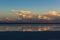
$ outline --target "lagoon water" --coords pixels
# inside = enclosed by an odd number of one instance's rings
[[[60,24],[0,24],[0,40],[60,40]],[[47,30],[45,29],[44,31],[43,29],[48,27],[52,29]],[[41,29],[42,28],[42,30],[38,30],[39,27]],[[28,30],[28,31],[27,31]],[[43,30],[43,31],[42,30]]]
[[[0,24],[0,31],[60,31],[60,24]]]

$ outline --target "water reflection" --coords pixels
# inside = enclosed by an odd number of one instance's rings
[[[56,25],[48,24],[50,25],[42,24],[8,24],[10,25],[5,24],[1,25],[0,23],[0,31],[60,31],[60,26],[59,28],[60,25],[54,24]]]

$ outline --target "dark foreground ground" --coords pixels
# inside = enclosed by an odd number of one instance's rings
[[[47,31],[43,32],[45,31],[39,32],[18,32],[14,31],[10,32],[6,31],[8,32],[0,32],[0,40],[60,40],[60,32],[56,31]]]

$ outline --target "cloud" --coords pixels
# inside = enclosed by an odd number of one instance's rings
[[[17,15],[17,20],[22,20],[22,22],[29,22],[29,23],[31,22],[31,23],[40,23],[41,22],[42,23],[43,22],[44,23],[44,22],[50,22],[50,23],[52,22],[53,23],[53,22],[60,22],[60,14],[57,13],[56,11],[50,11],[48,12],[48,15],[46,14],[46,15],[39,15],[39,14],[36,15],[36,14],[30,15],[31,13],[30,11],[26,11],[26,10],[11,10],[12,11],[12,13],[15,13]],[[8,17],[5,19],[10,20]],[[18,22],[19,22],[19,21]],[[21,21],[20,22],[21,22]]]
[[[57,14],[57,12],[55,11],[49,11],[48,14],[51,15],[56,16]]]
[[[12,10],[12,12],[17,14],[20,15],[21,14],[25,15],[26,13],[26,15],[32,13],[30,11],[22,10]]]
[[[30,13],[31,15],[31,12],[26,10],[11,10],[13,14],[14,13],[19,17],[16,19],[20,19],[18,20],[25,18],[26,19],[27,18],[31,18]]]
[[[30,15],[32,13],[30,11],[22,10],[13,10],[11,11],[20,17],[18,18],[34,18],[38,19],[36,18],[40,19],[44,19],[49,20],[47,19],[52,20],[54,20],[58,18],[59,19],[60,14],[59,14],[55,11],[50,11],[49,10],[48,15],[44,16],[37,14],[35,18],[35,16],[32,16],[36,14]]]

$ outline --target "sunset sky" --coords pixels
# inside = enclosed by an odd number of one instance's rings
[[[60,0],[0,0],[0,17],[10,16],[15,17],[16,15],[11,13],[11,10],[25,10],[30,11],[35,14],[45,14],[49,12],[47,11],[52,11],[53,10],[58,12],[59,14],[60,12]]]

